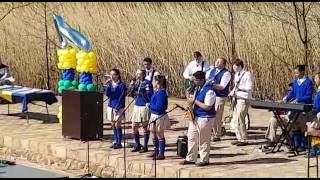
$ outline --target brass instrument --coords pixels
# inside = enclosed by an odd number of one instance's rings
[[[186,97],[188,97],[192,94],[194,94],[194,98],[193,102],[189,102],[187,101],[184,105],[184,110],[186,113],[185,118],[189,120],[190,121],[194,122],[195,118],[194,112],[195,102],[196,98],[198,94],[202,89],[200,89],[196,88],[193,84],[193,86],[190,86],[186,91]],[[211,83],[214,83],[214,78],[207,80],[205,84],[204,84],[202,88]]]

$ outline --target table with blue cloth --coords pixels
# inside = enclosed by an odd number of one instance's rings
[[[28,122],[29,122],[28,109],[28,104],[31,103],[38,106],[42,105],[35,104],[32,102],[37,101],[41,101],[46,103],[45,106],[42,106],[46,108],[48,117],[49,118],[48,120],[50,121],[48,107],[47,105],[51,105],[54,103],[58,102],[57,98],[56,97],[53,92],[53,91],[34,88],[31,88],[19,86],[13,85],[15,86],[7,85],[2,85],[4,86],[0,86],[0,99],[4,100],[7,102],[8,106],[8,115],[10,114],[9,107],[10,104],[22,103],[22,113],[26,113],[27,115]]]

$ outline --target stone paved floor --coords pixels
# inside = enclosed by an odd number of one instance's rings
[[[265,154],[258,149],[264,142],[264,133],[271,113],[263,110],[250,109],[251,123],[252,128],[249,132],[250,146],[238,147],[229,144],[235,138],[231,136],[223,136],[222,142],[211,142],[210,165],[205,167],[196,167],[192,165],[183,166],[178,163],[184,160],[176,156],[176,144],[177,136],[182,135],[186,132],[184,117],[184,112],[177,109],[170,114],[170,118],[172,123],[172,128],[166,132],[166,139],[168,146],[166,153],[166,160],[161,161],[157,161],[156,168],[157,177],[307,177],[307,159],[303,156],[288,158],[288,154],[284,152],[273,154]],[[10,112],[14,114],[7,117],[7,105],[0,105],[0,134],[1,156],[8,157],[14,157],[45,165],[49,168],[62,170],[70,173],[75,176],[84,172],[86,157],[86,150],[87,144],[74,140],[64,140],[61,134],[61,125],[57,123],[53,123],[43,124],[42,122],[48,117],[44,114],[46,109],[29,104],[30,110],[30,119],[29,125],[20,113],[21,109],[21,104],[16,105],[10,105]],[[123,177],[124,173],[124,153],[123,149],[115,150],[108,148],[112,142],[112,132],[107,122],[104,127],[104,140],[100,141],[90,142],[90,151],[91,171],[100,176],[111,177]],[[127,148],[126,157],[126,171],[127,177],[150,177],[154,176],[154,162],[146,154],[132,153]],[[57,113],[59,104],[53,104],[49,109],[53,119]],[[176,99],[171,99],[169,109],[174,105],[172,105],[175,101],[183,105],[183,101]],[[125,130],[130,142],[132,142],[131,129]],[[311,176],[315,178],[315,169],[311,171]],[[228,107],[225,107],[225,114],[228,114]],[[150,140],[149,145],[153,144]],[[129,109],[129,115],[132,109]]]

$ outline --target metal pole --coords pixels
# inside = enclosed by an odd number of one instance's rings
[[[48,3],[44,2],[44,8],[45,28],[46,42],[45,46],[46,58],[46,66],[47,70],[46,68],[47,78],[47,87],[50,91],[50,82],[49,67],[48,49],[48,34],[47,19],[47,4]]]

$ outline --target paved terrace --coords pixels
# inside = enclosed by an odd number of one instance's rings
[[[196,167],[193,165],[178,165],[183,159],[176,156],[176,144],[177,136],[182,135],[187,131],[184,119],[184,112],[177,109],[170,114],[170,118],[172,123],[172,128],[166,132],[167,147],[166,156],[166,160],[157,161],[156,170],[157,177],[171,177],[175,178],[190,177],[303,177],[307,177],[307,159],[303,155],[289,159],[287,154],[283,152],[267,155],[258,149],[264,142],[264,134],[268,120],[272,116],[270,112],[261,110],[249,109],[252,121],[249,133],[250,145],[243,147],[237,147],[229,144],[235,138],[231,136],[224,136],[221,142],[211,142],[210,165],[205,167]],[[50,169],[60,170],[71,173],[71,177],[75,177],[85,172],[87,155],[86,144],[76,140],[65,140],[62,136],[61,130],[62,128],[59,123],[52,123],[42,124],[47,117],[45,108],[30,105],[30,118],[29,125],[21,113],[21,104],[10,105],[11,116],[6,115],[7,111],[7,105],[0,105],[0,132],[1,158],[12,159],[36,163]],[[110,128],[110,124],[105,123],[104,128],[104,140],[100,141],[90,142],[90,169],[96,176],[111,177],[124,177],[124,153],[123,149],[114,150],[109,148],[112,142],[112,132]],[[154,161],[147,157],[148,153],[144,154],[132,153],[127,148],[127,177],[154,177]],[[52,118],[56,119],[59,104],[53,104],[49,109]],[[128,122],[126,133],[129,142],[133,142]],[[170,99],[170,109],[176,101],[183,105],[183,101],[176,99]],[[315,177],[315,168],[311,172],[312,177]],[[152,140],[149,140],[150,148],[152,150]],[[225,107],[225,114],[228,113],[229,108]],[[141,143],[144,139],[141,135]]]

